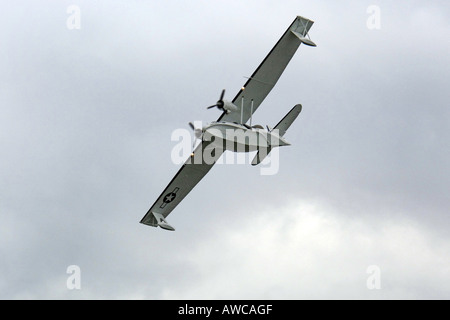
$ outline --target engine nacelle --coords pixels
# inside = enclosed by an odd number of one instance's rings
[[[231,102],[226,100],[223,100],[223,109],[227,112],[225,113],[229,113],[233,111],[237,111],[238,109],[238,107]]]

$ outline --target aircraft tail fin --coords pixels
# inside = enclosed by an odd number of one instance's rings
[[[272,131],[278,130],[278,137],[279,141],[277,146],[289,145],[289,143],[282,138],[288,129],[299,115],[302,109],[302,104],[297,104],[292,108],[278,124],[274,127]],[[272,147],[268,146],[270,147],[260,148],[252,161],[253,166],[260,164],[267,156],[271,151]]]
[[[253,159],[251,164],[254,166],[260,164],[266,157],[271,151],[272,148],[270,147],[266,147],[268,148],[260,149],[258,150],[254,158]]]

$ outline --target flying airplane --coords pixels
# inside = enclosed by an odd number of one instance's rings
[[[298,15],[289,27],[256,70],[240,90],[232,101],[225,100],[225,90],[223,90],[216,104],[209,106],[208,109],[217,108],[223,112],[218,120],[198,129],[192,123],[188,123],[194,131],[195,138],[202,141],[195,148],[195,139],[192,153],[139,223],[172,231],[176,230],[167,222],[166,218],[185,197],[209,171],[226,149],[235,152],[246,152],[257,151],[256,155],[252,162],[252,166],[261,163],[271,150],[275,147],[290,145],[283,137],[287,130],[300,113],[302,108],[300,104],[295,105],[287,114],[273,129],[269,127],[265,129],[259,125],[252,125],[252,116],[275,85],[291,59],[301,44],[315,47],[316,45],[310,38],[308,33],[314,22]]]

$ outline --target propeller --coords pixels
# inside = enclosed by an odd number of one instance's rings
[[[221,110],[225,111],[224,107],[224,103],[223,99],[225,94],[225,89],[222,90],[222,91],[219,99],[215,105],[212,105],[206,108],[209,109],[216,107],[219,109],[223,109]]]
[[[202,129],[198,128],[195,128],[194,124],[191,122],[189,122],[189,125],[194,132],[195,137],[192,148],[194,151],[195,147],[197,138],[198,139],[202,140],[202,133],[203,135]]]

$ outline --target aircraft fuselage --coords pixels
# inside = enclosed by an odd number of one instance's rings
[[[281,146],[290,145],[284,138],[279,136],[277,130],[269,131],[258,125],[251,127],[245,124],[232,123],[228,122],[212,122],[212,123],[202,128],[202,140],[214,143],[216,146],[221,147],[225,150],[229,150],[235,152],[248,152],[257,151],[261,148],[271,148]]]

